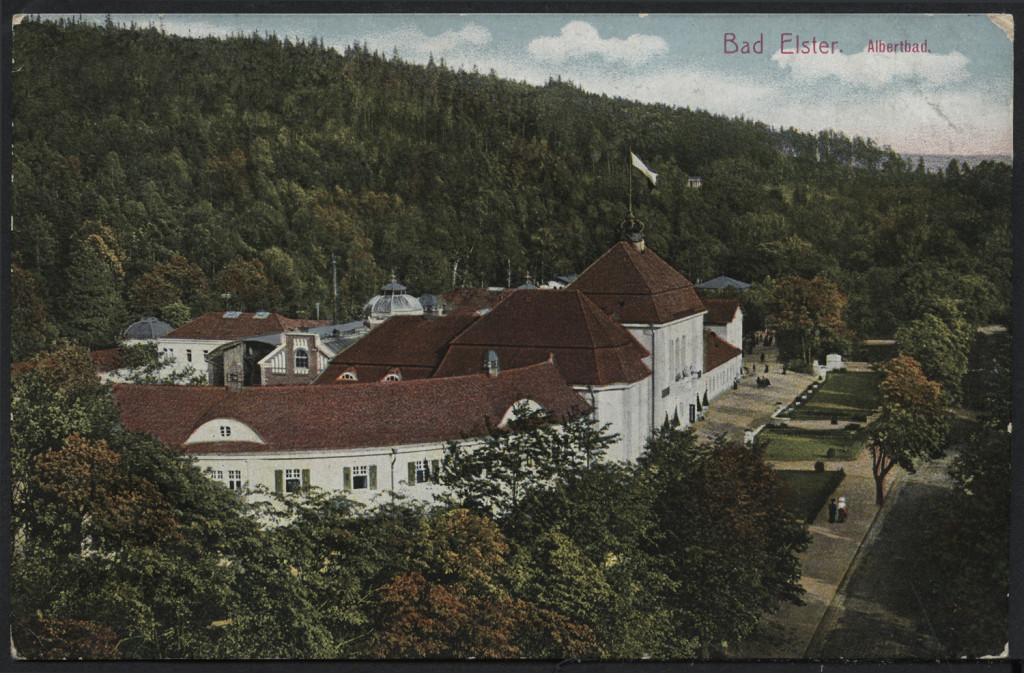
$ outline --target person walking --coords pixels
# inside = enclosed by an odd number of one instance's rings
[[[847,505],[845,497],[840,497],[838,501],[837,508],[837,523],[845,523],[848,517],[848,512]]]
[[[828,506],[828,522],[831,524],[835,524],[837,517],[837,506],[836,499],[832,498]]]

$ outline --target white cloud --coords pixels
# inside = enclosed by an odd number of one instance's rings
[[[644,62],[656,55],[669,52],[667,44],[660,36],[633,34],[624,40],[617,38],[601,38],[596,28],[584,21],[572,21],[563,27],[558,37],[540,37],[531,41],[528,46],[529,53],[539,59],[553,61],[562,61],[597,55],[610,62],[620,62],[636,65]]]
[[[427,35],[420,27],[411,25],[381,33],[373,33],[366,35],[364,39],[371,50],[377,50],[389,54],[393,48],[404,58],[416,60],[425,59],[431,54],[437,57],[450,55],[464,49],[472,49],[484,46],[492,41],[492,35],[487,28],[474,24],[470,24],[457,31],[449,30],[436,35]]]
[[[797,80],[812,81],[834,76],[847,83],[875,88],[886,86],[896,81],[907,81],[918,78],[933,86],[959,82],[968,78],[967,65],[969,59],[957,50],[947,54],[921,53],[890,53],[868,52],[866,48],[862,52],[850,55],[841,53],[828,55],[796,54],[784,54],[779,50],[770,59],[784,69],[789,69]]]
[[[828,129],[842,130],[849,136],[872,137],[880,146],[889,145],[901,153],[1008,154],[1012,145],[1012,108],[1000,102],[998,92],[973,88],[938,93],[921,91],[885,92],[867,96],[852,96],[823,101],[818,105],[781,96],[774,102],[763,106],[756,117],[770,124],[795,127],[807,133]]]
[[[585,89],[650,103],[665,103],[682,107],[707,109],[728,114],[745,114],[750,109],[755,109],[773,93],[772,89],[746,78],[702,70],[682,69],[667,69],[637,78],[625,78],[606,75],[574,78],[575,82],[582,85]]]

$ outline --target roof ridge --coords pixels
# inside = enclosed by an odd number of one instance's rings
[[[596,327],[593,323],[590,313],[585,307],[583,294],[578,290],[574,290],[577,306],[581,313],[587,328],[586,332],[590,345],[590,349],[594,351],[598,347],[593,332]]]
[[[618,242],[602,254],[582,271],[578,274],[576,279],[569,283],[564,289],[566,290],[573,289],[572,286],[585,276],[589,270],[597,264],[613,251],[618,246]]]

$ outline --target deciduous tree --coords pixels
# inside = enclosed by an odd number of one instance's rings
[[[648,552],[665,579],[663,594],[677,648],[686,643],[707,658],[711,644],[732,641],[749,633],[763,616],[774,611],[781,602],[801,603],[800,566],[796,555],[810,542],[806,529],[784,508],[774,471],[758,451],[721,442],[711,445],[698,443],[692,430],[682,431],[668,425],[649,440],[646,453],[640,458],[640,480],[651,492],[654,529],[659,533],[649,541]]]
[[[784,340],[793,344],[806,364],[810,363],[819,344],[824,340],[841,340],[847,331],[844,313],[848,300],[832,281],[819,277],[809,281],[802,278],[792,277],[780,281],[774,285],[770,323],[780,334],[780,348]]]
[[[959,398],[962,380],[968,369],[968,355],[974,335],[971,327],[955,310],[946,321],[931,313],[926,313],[920,318],[900,326],[896,333],[896,340],[901,353],[909,355],[919,362],[925,376],[941,385],[949,401]]]
[[[943,400],[941,385],[926,378],[919,363],[909,355],[902,354],[885,363],[882,368],[883,378],[881,383],[882,405],[879,419],[874,423],[869,444],[872,452],[873,473],[876,485],[876,505],[884,505],[884,480],[894,466],[910,471],[914,470],[915,461],[921,458],[937,458],[944,454],[944,445],[948,429],[948,413]]]

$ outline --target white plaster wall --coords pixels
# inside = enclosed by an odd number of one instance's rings
[[[219,418],[207,422],[198,427],[186,441],[185,444],[191,444],[207,442],[238,441],[264,443],[263,439],[248,425],[232,418]],[[221,427],[229,427],[230,435],[221,434]]]
[[[742,365],[742,355],[737,356],[704,375],[707,380],[707,388],[709,400],[713,400],[717,397],[731,388],[734,381],[740,378]]]
[[[738,348],[742,349],[743,332],[743,323],[742,310],[737,307],[735,318],[729,323],[725,325],[709,324],[706,327],[718,336],[732,345]]]
[[[698,392],[703,393],[704,385],[702,381],[704,358],[703,327],[703,312],[675,321],[659,325],[624,325],[652,354],[644,360],[653,371],[652,378],[645,382],[650,389],[647,396],[653,400],[653,417],[649,416],[652,408],[647,408],[647,424],[649,433],[661,426],[666,419],[671,419],[678,413],[682,427],[689,425],[689,405],[695,403]],[[690,375],[691,367],[696,369],[696,375]]]
[[[611,461],[633,462],[642,452],[650,431],[649,378],[632,384],[621,384],[609,386],[574,386],[575,390],[594,407],[594,414],[600,427],[609,423],[609,431],[620,435],[618,441],[607,450],[605,459]]]
[[[408,462],[425,459],[443,461],[445,444],[441,443],[361,449],[233,454],[193,455],[199,468],[220,471],[226,485],[229,470],[238,470],[247,486],[252,489],[260,487],[272,492],[275,487],[275,470],[310,469],[310,485],[328,491],[344,491],[344,468],[377,466],[377,489],[354,489],[344,493],[353,500],[370,505],[375,499],[386,498],[391,490],[417,500],[431,501],[443,491],[442,485],[431,482],[408,485]]]
[[[208,366],[204,354],[211,352],[216,348],[229,342],[225,340],[201,339],[173,339],[159,338],[157,342],[157,350],[162,354],[167,351],[166,355],[173,360],[163,373],[180,372],[185,371],[190,367],[205,378],[208,374]],[[190,349],[192,357],[191,362],[188,361],[188,353]]]

